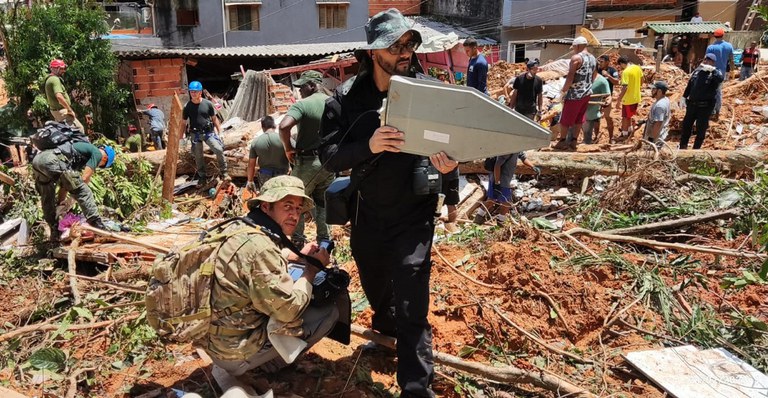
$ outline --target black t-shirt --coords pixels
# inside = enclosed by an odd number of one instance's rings
[[[206,99],[202,99],[201,103],[195,104],[191,101],[187,102],[183,110],[183,119],[189,120],[190,131],[196,129],[204,133],[213,131],[212,117],[215,115],[215,109],[212,103]]]
[[[520,113],[526,114],[535,113],[536,111],[536,97],[542,93],[543,89],[543,83],[541,78],[537,76],[529,80],[527,72],[516,77],[513,83],[513,89],[517,91],[517,96],[515,110]]]
[[[606,69],[608,73],[612,78],[619,79],[619,75],[617,70],[610,66],[606,68]],[[613,93],[614,84],[613,83],[610,79],[605,79],[608,81],[609,87],[610,92]],[[603,69],[599,68],[597,68],[597,73],[602,76],[602,73]]]

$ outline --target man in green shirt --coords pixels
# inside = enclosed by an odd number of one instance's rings
[[[323,86],[322,74],[314,70],[309,70],[302,73],[299,79],[292,84],[299,88],[302,99],[292,106],[284,117],[280,124],[280,137],[284,147],[286,156],[290,162],[294,165],[292,175],[301,179],[305,186],[305,193],[315,201],[314,220],[316,221],[317,241],[330,240],[330,229],[326,222],[326,214],[324,198],[325,192],[334,178],[333,174],[323,168],[318,156],[318,149],[320,145],[319,127],[325,106],[325,102],[328,97]],[[291,239],[299,246],[305,242],[303,216]],[[298,133],[295,147],[291,144],[290,136],[292,127],[298,125]]]
[[[113,164],[115,157],[115,150],[109,146],[97,147],[87,142],[66,142],[55,149],[44,150],[34,157],[32,164],[36,189],[40,195],[44,218],[51,230],[50,241],[58,241],[60,235],[56,211],[57,205],[65,201],[67,193],[72,195],[76,200],[89,224],[94,227],[101,229],[106,229],[98,213],[98,209],[91,190],[87,185],[97,167],[107,168]],[[57,183],[60,186],[57,197],[56,192]]]
[[[128,147],[129,151],[134,153],[142,151],[142,136],[138,132],[136,127],[130,124],[128,128],[129,133],[129,137],[125,140],[125,146]]]
[[[603,75],[597,75],[592,87],[592,95],[586,113],[586,120],[583,125],[584,137],[584,144],[592,144],[593,136],[593,132],[599,131],[600,120],[603,115],[604,109],[609,106],[611,99],[611,94],[608,80]]]
[[[288,174],[290,165],[286,156],[283,145],[278,134],[275,130],[276,126],[274,120],[271,116],[266,116],[261,119],[261,124],[263,133],[255,138],[250,145],[247,175],[248,181],[245,187],[255,193],[256,189],[254,181],[255,174],[258,158],[258,179],[260,187],[273,177]]]
[[[63,85],[61,78],[65,74],[67,67],[65,62],[58,59],[53,59],[50,64],[50,75],[46,78],[44,87],[47,101],[52,117],[58,122],[63,122],[75,126],[82,131],[85,132],[82,124],[77,120],[76,115],[71,106],[71,100]]]

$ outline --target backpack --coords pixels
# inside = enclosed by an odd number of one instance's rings
[[[63,154],[73,161],[77,154],[72,145],[77,142],[89,142],[88,137],[77,127],[54,121],[47,121],[44,127],[40,129],[30,137],[32,144],[41,151],[55,149],[59,149]]]
[[[224,227],[234,221],[245,221],[240,218],[234,218],[225,221],[207,230],[195,241],[156,260],[152,267],[150,279],[145,298],[145,302],[147,313],[146,318],[149,325],[154,328],[161,340],[167,343],[203,342],[211,330],[211,321],[221,317],[211,311],[211,294],[218,251],[228,238],[244,233],[249,234],[265,234],[256,226],[247,222],[240,228],[232,228],[226,231]],[[244,307],[231,306],[225,309],[221,315],[228,315],[241,311]]]

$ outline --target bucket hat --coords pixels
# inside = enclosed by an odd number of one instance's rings
[[[422,42],[421,34],[416,30],[412,28],[412,24],[402,15],[400,11],[394,8],[380,12],[375,15],[366,23],[365,28],[367,40],[367,44],[357,50],[368,50],[383,49],[387,48],[399,40],[407,32],[412,32],[414,40],[420,43]]]
[[[314,206],[313,200],[305,194],[305,188],[302,180],[293,176],[283,175],[272,178],[265,183],[261,188],[259,195],[248,201],[248,205],[249,209],[254,209],[262,202],[274,203],[279,201],[288,196],[293,196],[302,197],[304,200],[302,209],[302,213],[311,210]]]

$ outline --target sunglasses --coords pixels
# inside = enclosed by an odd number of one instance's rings
[[[403,43],[397,42],[391,45],[387,48],[388,52],[392,55],[399,55],[405,52],[414,52],[419,47],[421,43],[414,41],[410,41]]]

